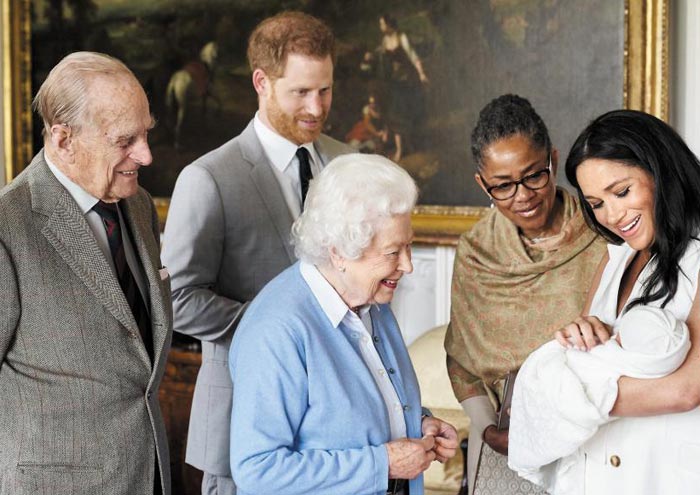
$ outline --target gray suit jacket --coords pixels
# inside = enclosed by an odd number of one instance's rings
[[[158,223],[150,197],[142,190],[123,202],[123,211],[148,282],[155,361],[151,363],[135,321],[119,283],[77,204],[48,168],[41,151],[24,172],[0,193],[0,407],[0,495],[50,494],[55,495],[129,495],[153,493],[155,469],[159,466],[164,495],[170,494],[169,456],[164,425],[158,403],[158,392],[173,331],[169,281],[159,275]]]
[[[229,453],[230,445],[229,438],[232,385],[228,368],[228,351],[234,331],[247,305],[264,285],[296,260],[290,240],[290,234],[293,218],[284,200],[281,189],[251,122],[240,135],[187,166],[179,176],[171,201],[165,232],[162,258],[171,270],[176,330],[202,340],[202,364],[195,388],[188,437],[186,462],[211,474],[230,476]],[[354,151],[346,145],[323,135],[313,144],[324,165],[337,155]]]

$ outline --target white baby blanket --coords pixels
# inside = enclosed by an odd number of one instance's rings
[[[522,477],[544,487],[553,495],[582,493],[583,473],[573,472],[576,458],[580,446],[595,434],[599,426],[614,419],[608,416],[617,396],[617,380],[621,375],[639,378],[654,378],[664,376],[672,372],[682,364],[690,346],[687,326],[664,309],[648,306],[637,306],[625,313],[615,326],[615,333],[620,332],[622,348],[614,338],[588,352],[565,348],[555,341],[546,343],[530,355],[521,368],[516,379],[511,408],[508,465]]]

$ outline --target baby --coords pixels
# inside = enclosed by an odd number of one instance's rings
[[[687,327],[685,323],[676,319],[671,313],[663,309],[649,306],[636,306],[621,316],[614,328],[616,342],[625,350],[648,355],[663,355],[675,349],[687,335]]]
[[[575,494],[582,488],[575,486],[574,480],[581,479],[571,472],[579,447],[592,437],[600,426],[612,420],[609,413],[617,397],[617,381],[621,375],[639,378],[657,378],[672,373],[682,364],[690,348],[689,332],[685,322],[677,320],[668,310],[651,306],[635,306],[621,316],[613,327],[613,339],[586,352],[571,348],[564,348],[555,341],[545,344],[530,355],[521,368],[516,379],[511,408],[508,465],[524,478],[545,487],[550,494],[566,493]]]

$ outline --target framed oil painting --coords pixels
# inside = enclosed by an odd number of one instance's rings
[[[474,181],[469,137],[480,109],[491,99],[506,92],[526,96],[542,116],[563,158],[578,132],[596,115],[619,106],[640,109],[667,118],[668,0],[389,0],[384,2],[333,0],[151,0],[3,0],[6,11],[3,43],[5,66],[4,94],[12,97],[5,116],[7,177],[16,176],[40,147],[39,126],[29,110],[31,96],[51,68],[65,53],[85,49],[109,53],[123,60],[135,73],[147,91],[158,124],[149,137],[155,162],[141,173],[141,183],[157,199],[164,212],[177,175],[186,164],[238,134],[254,114],[257,104],[245,58],[246,38],[260,19],[284,9],[299,9],[328,21],[338,39],[333,106],[325,132],[364,151],[385,154],[406,168],[418,182],[422,195],[413,219],[418,241],[453,244],[457,235],[477,221],[488,201]]]

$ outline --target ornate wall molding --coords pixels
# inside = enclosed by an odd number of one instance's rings
[[[4,150],[5,172],[8,182],[28,163],[32,156],[32,142],[31,131],[32,123],[31,100],[32,96],[31,83],[31,59],[30,40],[31,36],[30,15],[30,0],[2,0],[3,4],[3,58],[3,105]]]

